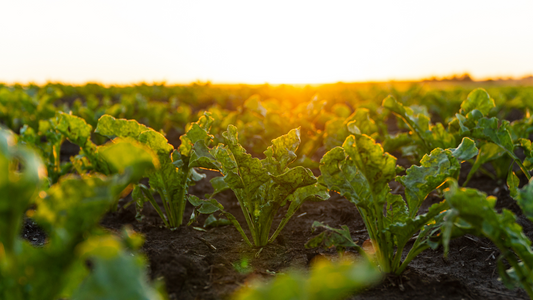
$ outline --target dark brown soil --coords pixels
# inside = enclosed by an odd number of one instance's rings
[[[234,291],[246,282],[257,277],[270,278],[274,272],[281,272],[292,267],[306,268],[315,256],[335,254],[335,250],[305,249],[303,244],[316,233],[311,233],[311,224],[317,220],[334,227],[345,225],[349,227],[354,240],[361,243],[368,238],[362,221],[354,205],[334,193],[331,199],[323,202],[306,202],[297,214],[288,224],[276,242],[260,250],[248,248],[235,228],[231,226],[212,228],[204,232],[185,225],[174,231],[161,228],[162,223],[152,207],[145,207],[146,218],[141,222],[136,222],[133,205],[114,213],[107,214],[101,224],[112,230],[117,230],[128,223],[146,236],[146,242],[143,249],[149,259],[152,278],[164,277],[167,289],[171,299],[228,299]],[[500,252],[489,240],[472,236],[465,236],[452,241],[448,258],[444,260],[442,248],[425,251],[418,256],[400,278],[392,278],[350,299],[527,299],[526,293],[521,290],[507,290],[498,279],[496,260]],[[478,175],[467,185],[498,197],[497,208],[508,208],[518,215],[518,221],[528,237],[533,238],[533,225],[523,216],[513,199],[509,197],[505,184]],[[228,191],[216,198],[245,226],[245,222],[237,201],[232,192]],[[209,177],[190,189],[191,194],[202,196],[213,191],[207,180],[218,174],[206,171]],[[424,204],[422,210],[441,199],[437,192],[432,192]],[[395,182],[391,182],[391,188],[401,194],[403,189]],[[186,213],[187,220],[193,207],[188,207]],[[249,269],[243,268],[243,262],[249,262]],[[464,181],[468,165],[460,178]],[[203,218],[199,224],[193,224],[198,227],[203,224]],[[278,223],[283,212],[277,218]]]

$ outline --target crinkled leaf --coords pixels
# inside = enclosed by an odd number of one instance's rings
[[[147,145],[160,156],[169,156],[174,149],[174,148],[162,134],[153,130],[148,130],[141,133],[138,137],[138,141],[142,143]]]
[[[413,218],[406,218],[390,225],[388,230],[396,236],[397,245],[403,247],[411,238],[416,232],[420,231],[423,227],[429,223],[434,221],[435,217],[450,207],[448,205],[445,201],[441,201],[443,202],[433,204],[429,209],[426,214],[419,215]]]
[[[57,130],[73,143],[85,149],[92,149],[96,147],[91,141],[90,139],[92,131],[92,126],[86,123],[84,119],[71,115],[61,112],[57,112],[56,117],[55,124],[56,130]]]
[[[272,145],[268,147],[264,154],[266,155],[266,159],[264,165],[270,173],[271,172],[274,176],[284,172],[286,167],[297,158],[295,153],[298,148],[300,144],[300,130],[298,127],[297,129],[293,129],[288,133],[277,138],[272,140]]]
[[[251,192],[255,192],[259,186],[270,180],[270,177],[264,169],[261,161],[247,153],[245,149],[239,144],[237,136],[237,130],[235,126],[229,124],[227,132],[222,133],[226,141],[226,147],[221,147],[216,152],[216,156],[221,164],[223,174],[227,177],[226,181],[231,188],[243,188],[247,191]]]
[[[150,128],[137,122],[136,120],[116,119],[109,115],[104,115],[99,118],[97,126],[95,132],[100,134],[109,138],[118,137],[131,137],[136,139],[142,132],[151,130]]]
[[[298,188],[298,189],[288,197],[289,201],[293,202],[295,201],[303,203],[305,201],[323,201],[329,199],[330,195],[326,187],[322,185],[317,183],[317,184],[308,185],[303,187]]]
[[[116,119],[109,115],[104,115],[98,120],[98,124],[95,132],[100,134],[109,138],[118,137],[130,137],[148,146],[159,155],[162,156],[170,155],[174,148],[162,134],[148,127],[138,123],[136,120]]]
[[[401,195],[388,194],[387,197],[385,224],[385,226],[389,226],[391,224],[405,220],[409,215],[409,213],[406,204]]]
[[[406,172],[407,175],[395,178],[405,187],[405,193],[407,202],[409,209],[409,214],[411,218],[415,217],[420,206],[430,192],[442,185],[448,177],[457,178],[460,170],[460,164],[453,155],[452,151],[436,148],[428,156],[427,154],[422,158],[420,166],[412,165]]]
[[[290,169],[286,172],[277,176],[270,175],[272,179],[278,186],[276,191],[279,195],[279,199],[284,199],[293,193],[299,188],[311,185],[317,182],[317,179],[309,169],[298,166],[294,168]]]
[[[380,145],[375,143],[370,137],[363,135],[351,136],[347,138],[342,148],[338,147],[333,149],[324,155],[320,162],[320,168],[324,182],[330,189],[338,192],[357,205],[366,208],[370,207],[371,203],[375,202],[384,204],[386,200],[385,196],[389,191],[388,182],[392,180],[395,175],[396,159],[387,153],[384,153]]]
[[[203,140],[196,142],[194,146],[191,150],[191,155],[189,161],[189,167],[199,167],[209,169],[216,170],[220,169],[220,164],[212,154],[210,149],[206,146],[204,141]]]

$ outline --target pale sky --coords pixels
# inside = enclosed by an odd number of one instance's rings
[[[106,84],[148,82],[189,83],[199,80],[221,83],[321,83],[378,80],[401,80],[468,72],[476,78],[507,76],[521,77],[533,73],[533,1],[271,1],[199,1],[142,1],[130,0],[84,1],[0,0],[0,83],[61,81],[69,83],[101,82]]]

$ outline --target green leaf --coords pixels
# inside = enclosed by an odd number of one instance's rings
[[[312,228],[314,232],[317,228],[323,228],[327,230],[309,240],[305,245],[306,248],[314,248],[318,247],[323,244],[326,249],[328,248],[335,247],[342,250],[348,247],[356,248],[359,252],[364,252],[361,247],[354,242],[346,225],[342,225],[340,229],[333,228],[320,222],[316,221],[312,223]]]
[[[375,143],[370,137],[364,135],[352,136],[347,138],[342,148],[338,147],[333,149],[324,155],[320,162],[320,168],[324,182],[330,189],[338,192],[353,203],[366,209],[375,203],[380,203],[384,204],[386,200],[385,196],[389,191],[388,182],[392,180],[395,176],[396,159],[387,153],[384,153],[380,145]]]
[[[203,201],[199,197],[192,195],[188,195],[188,200],[193,206],[197,207],[202,205]]]
[[[437,147],[444,148],[451,148],[456,146],[456,141],[454,136],[446,131],[442,125],[438,122],[435,126],[431,126],[429,117],[422,113],[417,114],[410,108],[404,106],[391,96],[389,96],[383,101],[382,106],[390,110],[403,119],[406,123],[420,138],[423,142],[428,152],[429,151]]]
[[[214,177],[214,178],[210,180],[210,182],[214,190],[213,195],[217,194],[223,191],[230,189],[228,185],[224,179],[224,177]]]
[[[342,144],[347,137],[352,134],[365,134],[372,136],[378,132],[378,128],[374,121],[370,117],[370,111],[365,108],[359,108],[347,118],[338,118],[330,120],[325,124],[324,144],[327,149],[331,149]]]
[[[416,215],[420,206],[430,192],[442,185],[448,177],[458,178],[460,170],[460,164],[454,156],[452,151],[436,148],[428,156],[427,154],[422,158],[420,166],[412,165],[406,172],[407,175],[395,178],[405,187],[405,193],[407,202],[409,209],[409,216],[413,219]]]
[[[295,192],[288,197],[289,201],[294,202],[298,202],[302,203],[305,201],[323,201],[329,199],[330,197],[329,193],[326,187],[322,185],[317,183],[318,184],[309,185],[302,187],[298,188]]]
[[[84,281],[72,297],[75,300],[90,300],[94,299],[111,300],[115,299],[150,300],[161,300],[163,299],[153,288],[148,285],[148,278],[144,266],[140,262],[138,258],[128,253],[125,253],[108,258],[99,256],[91,258],[93,267],[91,273]]]
[[[472,158],[478,154],[478,149],[476,146],[476,144],[472,139],[465,137],[457,148],[453,149],[449,149],[451,150],[454,157],[461,162],[468,160]]]
[[[138,141],[148,146],[160,156],[169,156],[174,149],[174,147],[168,143],[168,140],[160,133],[153,130],[148,130],[139,134],[137,138]]]
[[[520,145],[523,149],[526,156],[524,161],[523,163],[525,167],[529,171],[533,170],[533,145],[530,139],[520,138],[518,141]],[[533,131],[533,125],[531,128],[532,128]]]
[[[511,197],[516,199],[518,195],[518,189],[520,182],[518,176],[512,171],[508,173],[507,180],[507,185],[509,189],[510,195]]]
[[[99,118],[97,126],[95,132],[100,134],[109,138],[118,137],[128,137],[137,138],[142,132],[147,131],[151,129],[141,124],[134,120],[116,119],[109,115],[104,115]]]
[[[520,159],[514,154],[515,145],[512,139],[510,131],[510,122],[505,120],[501,122],[500,126],[498,126],[499,120],[494,117],[490,119],[486,118],[480,119],[475,127],[472,132],[472,136],[483,140],[490,141],[501,147],[514,161],[521,169],[524,174],[528,180],[531,178],[527,168],[523,165]]]
[[[218,227],[232,224],[232,222],[227,219],[223,218],[218,218],[213,215],[215,214],[212,214],[208,216],[208,217],[205,221],[203,226],[204,228],[211,227]]]
[[[46,170],[37,154],[22,146],[16,145],[14,137],[10,131],[6,131],[0,130],[0,242],[7,253],[15,250],[15,244],[20,233],[20,229],[25,212],[30,204],[34,201],[46,176]]]
[[[490,141],[499,146],[507,152],[511,157],[515,158],[514,152],[514,144],[512,140],[511,136],[507,128],[509,125],[509,121],[503,121],[501,125],[498,127],[499,120],[495,117],[489,119],[487,118],[483,118],[478,121],[476,128],[474,128],[472,133],[473,137],[482,139]]]
[[[156,155],[151,149],[132,139],[121,139],[117,138],[113,142],[99,148],[99,155],[112,167],[112,171],[122,173],[127,169],[137,172],[132,174],[135,182],[143,177],[148,173],[153,171],[159,167],[159,161]]]
[[[489,238],[499,249],[502,255],[513,268],[506,273],[500,275],[506,278],[508,285],[518,285],[527,291],[528,295],[533,296],[533,280],[530,275],[530,271],[533,267],[533,253],[530,240],[525,236],[520,225],[516,223],[516,218],[514,214],[508,210],[504,209],[499,215],[494,208],[497,199],[491,196],[487,198],[486,194],[474,189],[464,188],[459,188],[456,181],[452,179],[449,182],[450,188],[445,191],[446,200],[455,212],[454,216],[455,226],[461,226],[457,220],[467,223],[470,227],[469,232],[470,233]]]
[[[246,150],[239,144],[237,134],[237,128],[230,124],[227,131],[223,133],[226,141],[226,147],[220,147],[216,153],[216,158],[221,163],[222,173],[226,176],[225,180],[232,189],[236,188],[238,189],[243,188],[248,193],[255,193],[261,185],[270,180],[270,176],[264,170],[262,162],[257,158],[253,158],[250,154],[246,153]]]
[[[407,208],[406,204],[401,195],[388,194],[387,197],[386,211],[385,226],[389,226],[391,224],[398,222],[404,221],[409,216],[409,212]]]
[[[52,238],[72,239],[76,237],[75,233],[79,232],[83,232],[92,228],[99,222],[99,218],[109,209],[114,200],[127,184],[127,182],[115,188],[116,183],[103,177],[95,176],[89,176],[77,177],[70,175],[62,177],[59,182],[50,188],[45,198],[39,198],[38,201],[39,208],[35,214],[35,218],[49,233],[52,232]],[[63,231],[68,232],[67,236]]]
[[[522,188],[517,191],[516,200],[525,216],[531,221],[533,222],[533,180],[530,180],[529,183]]]
[[[330,196],[326,187],[318,183],[310,185],[306,185],[298,188],[287,197],[286,198],[287,201],[291,201],[289,207],[284,217],[281,221],[276,230],[272,236],[269,240],[272,241],[276,238],[281,231],[289,220],[301,206],[305,201],[323,201],[329,199]]]
[[[143,193],[140,186],[137,184],[135,184],[132,193],[132,198],[134,202],[135,200],[136,215],[136,219],[139,221],[143,219],[144,217],[142,214],[144,207],[144,203],[149,202],[149,200]]]
[[[317,182],[317,179],[309,169],[299,166],[294,168],[290,169],[284,173],[277,176],[270,175],[272,179],[278,186],[277,192],[281,200],[282,199],[285,199],[299,188],[311,185]]]
[[[277,138],[272,141],[272,145],[268,147],[264,153],[266,157],[266,163],[263,164],[267,169],[267,170],[275,175],[284,172],[285,168],[297,158],[295,152],[300,144],[300,128],[297,129],[293,129],[288,133]]]
[[[85,120],[78,117],[61,112],[57,112],[56,115],[55,126],[56,130],[57,130],[73,143],[85,149],[93,149],[93,152],[96,147],[91,141],[90,139],[92,131],[92,126],[86,123]]]
[[[404,218],[396,222],[391,224],[389,229],[395,236],[399,247],[403,247],[411,238],[413,235],[426,225],[431,222],[433,222],[436,216],[442,213],[449,208],[448,204],[444,201],[433,204],[428,210],[426,214],[419,215],[413,218]]]
[[[189,163],[189,167],[199,167],[207,169],[216,170],[220,169],[220,164],[212,154],[210,149],[206,146],[204,141],[202,140],[195,143],[191,149],[191,153]]]
[[[173,146],[168,143],[168,141],[161,133],[157,132],[150,128],[141,124],[134,120],[116,119],[109,115],[104,115],[98,120],[98,124],[95,132],[100,134],[109,138],[120,137],[125,138],[130,137],[148,146],[160,156],[168,156],[174,150]]]
[[[506,153],[504,149],[497,145],[489,142],[482,145],[479,150],[476,160],[473,165],[470,171],[464,184],[465,186],[469,182],[471,178],[480,167],[485,163],[496,159],[502,157]]]
[[[413,144],[414,141],[412,137],[407,133],[399,133],[395,135],[390,135],[386,137],[384,142],[383,143],[383,147],[386,152],[391,152],[399,150],[401,147]]]
[[[483,88],[479,88],[474,90],[468,95],[466,100],[461,104],[461,112],[464,116],[475,109],[481,112],[484,116],[488,115],[491,109],[495,107],[495,102]]]
[[[344,260],[333,262],[324,260],[312,265],[310,274],[306,274],[301,271],[291,271],[287,274],[279,275],[269,282],[254,282],[250,285],[237,292],[235,300],[265,300],[269,299],[288,300],[302,299],[311,300],[320,300],[324,299],[333,300],[339,300],[360,291],[381,279],[381,275],[378,269],[368,261],[362,260],[355,263],[350,261]]]

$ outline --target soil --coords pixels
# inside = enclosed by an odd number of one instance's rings
[[[348,225],[354,240],[360,243],[368,239],[363,223],[354,205],[336,193],[329,200],[321,202],[306,202],[287,225],[276,242],[261,249],[248,248],[235,228],[230,226],[212,228],[200,231],[184,226],[172,231],[162,228],[162,224],[154,209],[145,208],[146,219],[141,222],[134,220],[135,212],[132,206],[115,213],[107,214],[101,224],[112,230],[118,230],[127,223],[147,237],[143,249],[150,261],[151,278],[163,277],[171,299],[228,299],[236,289],[255,277],[268,278],[276,272],[283,272],[289,268],[307,268],[314,257],[334,255],[335,250],[305,249],[303,244],[316,233],[311,233],[311,224],[317,220],[334,227]],[[527,294],[520,289],[509,290],[499,281],[496,263],[499,251],[488,239],[468,235],[451,241],[449,257],[444,259],[442,248],[422,252],[410,265],[400,278],[387,278],[380,284],[349,299],[427,299],[431,298],[454,299],[528,299]],[[498,182],[481,175],[473,178],[468,185],[498,197],[497,209],[507,208],[517,214],[518,221],[529,238],[533,238],[533,224],[524,217],[514,200],[510,197],[504,182]],[[241,223],[245,224],[239,205],[232,192],[228,190],[217,198]],[[214,172],[206,171],[208,178],[191,187],[190,193],[199,196],[212,192],[208,179],[218,175]],[[435,191],[424,202],[422,211],[442,199]],[[390,182],[392,190],[402,194],[402,187],[395,182]],[[460,179],[465,179],[469,166],[465,166]],[[243,262],[249,262],[250,268],[243,268]],[[280,212],[276,221],[280,221],[284,212]],[[191,213],[193,207],[188,207],[186,215]]]

